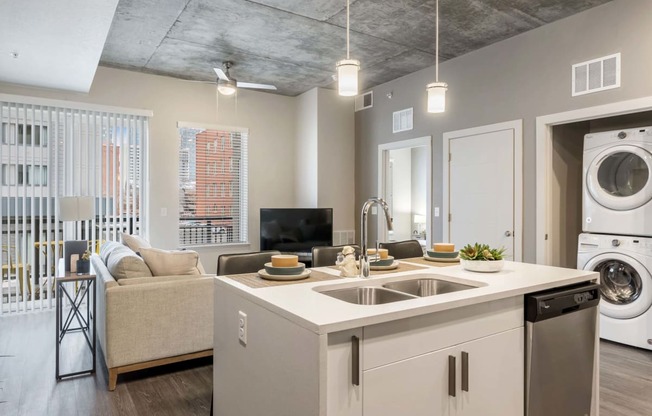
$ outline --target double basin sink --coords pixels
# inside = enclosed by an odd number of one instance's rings
[[[371,286],[353,287],[341,289],[333,289],[319,292],[323,294],[349,303],[361,305],[377,305],[418,298],[439,295],[472,289],[479,286],[458,283],[431,277],[424,277],[416,277],[412,279],[386,283],[378,286]]]

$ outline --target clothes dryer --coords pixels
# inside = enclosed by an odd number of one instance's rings
[[[600,272],[600,290],[601,294],[600,311],[600,338],[652,350],[652,238],[590,234],[580,234],[578,245],[578,269]]]
[[[584,139],[583,168],[583,232],[624,235],[652,236],[652,127],[587,134]]]

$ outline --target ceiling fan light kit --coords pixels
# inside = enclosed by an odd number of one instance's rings
[[[239,82],[234,78],[231,77],[229,70],[234,64],[230,61],[226,61],[222,63],[224,69],[217,68],[213,68],[218,78],[217,81],[217,88],[219,93],[226,96],[234,95],[237,91],[237,88],[243,88],[267,90],[277,90],[276,86],[268,84],[263,84],[244,82]]]
[[[435,65],[436,79],[434,83],[428,84],[426,88],[427,94],[427,111],[430,113],[441,113],[445,111],[446,107],[446,93],[448,86],[445,82],[439,82],[438,76],[439,72],[439,10],[439,0],[436,0],[436,61]]]
[[[227,80],[219,79],[218,78],[217,87],[218,91],[223,95],[228,96],[235,94],[235,93],[237,89],[237,81],[232,78]]]
[[[349,11],[350,7],[349,0],[347,0],[347,4],[346,8],[347,12],[346,35],[346,42],[347,58],[337,62],[336,65],[338,84],[338,94],[341,96],[354,96],[358,94],[358,74],[360,67],[360,62],[354,59],[350,59],[349,35],[350,25]]]

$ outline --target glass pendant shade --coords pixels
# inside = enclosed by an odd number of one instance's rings
[[[435,82],[427,85],[427,111],[430,113],[438,113],[445,112],[446,106],[446,98],[447,84],[443,82]]]
[[[358,72],[360,68],[360,61],[353,59],[344,59],[336,63],[338,82],[338,94],[341,96],[354,96],[358,94]]]
[[[219,79],[217,88],[219,92],[223,95],[228,96],[235,94],[237,88],[237,84],[235,79],[231,78],[232,79],[226,80]]]

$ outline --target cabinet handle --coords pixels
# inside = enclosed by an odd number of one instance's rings
[[[456,397],[456,356],[449,355],[448,359],[449,363],[448,370],[449,370],[448,377],[448,392],[449,396]]]
[[[462,351],[462,388],[461,386],[462,391],[464,391],[468,392],[469,390],[469,353],[464,351]]]
[[[359,347],[359,338],[356,336],[352,336],[351,340],[352,342],[352,384],[355,386],[359,386],[360,381],[359,376],[360,372]]]

